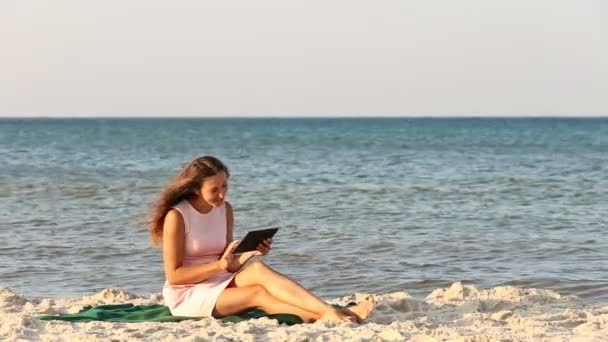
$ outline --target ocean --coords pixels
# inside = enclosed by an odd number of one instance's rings
[[[373,118],[232,119],[0,119],[0,286],[30,297],[68,297],[94,293],[108,287],[143,294],[160,293],[164,280],[160,248],[151,246],[145,221],[151,205],[162,188],[191,158],[207,154],[221,158],[231,170],[229,199],[235,210],[235,238],[243,237],[248,230],[279,226],[271,252],[262,260],[325,298],[332,298],[358,292],[383,294],[402,290],[422,298],[432,290],[458,281],[486,288],[503,285],[549,289],[590,302],[608,302],[608,119],[506,118]]]

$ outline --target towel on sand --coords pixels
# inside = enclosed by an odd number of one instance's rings
[[[77,313],[72,314],[47,315],[36,317],[41,320],[57,320],[75,322],[104,321],[111,322],[177,322],[185,320],[200,320],[200,317],[172,316],[168,307],[161,305],[134,305],[130,303],[124,304],[101,305],[93,307],[91,306],[86,306]],[[268,314],[261,310],[254,309],[240,313],[236,315],[232,315],[221,318],[222,322],[230,322],[235,323],[251,319],[266,317],[277,320],[281,324],[293,325],[303,323],[299,316],[291,314]],[[337,308],[344,308],[341,306],[333,305]],[[347,307],[355,304],[350,303]]]

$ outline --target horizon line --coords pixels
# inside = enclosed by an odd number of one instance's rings
[[[168,115],[155,116],[151,115],[133,115],[119,116],[107,115],[85,116],[56,116],[52,115],[22,116],[0,116],[0,120],[9,120],[24,119],[28,120],[43,119],[287,119],[285,120],[294,119],[409,119],[477,119],[544,119],[593,119],[608,118],[608,114],[598,115],[579,115],[573,114],[571,115],[401,115],[300,115],[289,116],[277,115],[246,115],[242,116],[236,115],[208,115],[204,116]]]

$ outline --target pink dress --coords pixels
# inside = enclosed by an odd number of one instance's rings
[[[226,245],[227,224],[225,204],[219,207],[214,207],[208,214],[202,214],[190,205],[188,201],[183,200],[174,207],[181,213],[185,227],[185,250],[183,262],[183,266],[190,266],[218,260]],[[205,317],[211,317],[218,297],[236,274],[222,271],[199,283],[183,285],[171,285],[166,281],[163,288],[163,295],[165,303],[169,308],[172,314],[176,316]]]

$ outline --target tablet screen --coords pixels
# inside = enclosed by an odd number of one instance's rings
[[[278,230],[278,228],[270,228],[261,230],[249,231],[245,236],[234,251],[233,254],[239,254],[245,252],[252,251],[256,250],[258,245],[263,241],[268,238],[272,238]]]

